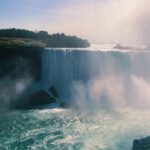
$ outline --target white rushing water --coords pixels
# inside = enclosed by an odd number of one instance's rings
[[[37,110],[19,111],[9,112],[0,116],[0,122],[1,120],[0,129],[0,149],[17,150],[22,150],[26,149],[31,150],[39,150],[43,149],[54,150],[131,150],[133,141],[133,139],[142,137],[150,134],[150,112],[145,110],[141,111],[134,109],[125,109],[113,114],[108,112],[99,110],[96,114],[86,114],[78,113],[77,110],[68,110],[55,109],[53,110],[48,109],[44,110]]]
[[[51,86],[54,86],[60,95],[60,98],[65,99],[72,103],[74,106],[74,103],[80,107],[84,107],[84,108],[89,106],[95,108],[95,106],[99,108],[108,108],[109,110],[113,108],[117,109],[117,108],[129,106],[138,107],[143,107],[141,108],[149,107],[150,102],[149,101],[150,96],[149,92],[150,88],[150,72],[149,68],[150,62],[150,52],[148,51],[100,51],[96,50],[92,51],[91,50],[69,49],[51,49],[53,48],[44,50],[42,57],[42,82],[45,89],[47,89]]]

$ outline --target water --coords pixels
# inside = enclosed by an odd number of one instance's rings
[[[74,111],[68,110],[54,109],[56,110],[39,110],[21,111],[17,111],[9,112],[5,114],[1,114],[0,121],[1,121],[0,128],[0,149],[18,150],[32,149],[39,150],[47,149],[58,150],[121,150],[130,150],[132,146],[132,142],[134,138],[145,136],[150,134],[150,113],[146,111],[142,111],[132,110],[128,109],[123,111],[118,115],[114,115],[101,111],[100,110],[97,114],[91,115],[75,113]]]
[[[60,95],[61,99],[65,99],[69,101],[73,101],[81,104],[83,101],[83,106],[88,102],[93,104],[97,101],[101,100],[106,102],[106,98],[108,99],[112,99],[122,102],[124,98],[124,103],[135,103],[134,100],[137,99],[139,100],[139,106],[143,101],[148,103],[150,96],[148,93],[150,86],[150,68],[149,70],[150,62],[150,51],[103,51],[99,51],[95,50],[93,51],[89,50],[73,49],[47,49],[43,52],[42,59],[42,78],[43,88],[47,89],[52,86],[54,86]],[[110,103],[113,103],[113,100],[109,100]],[[98,103],[95,105],[99,105]]]
[[[150,51],[117,51],[110,48],[108,51],[104,50],[104,51],[88,49],[48,49],[42,52],[42,70],[41,87],[47,89],[53,85],[60,95],[60,99],[70,102],[72,104],[70,109],[48,109],[49,106],[43,107],[46,109],[28,110],[23,111],[18,110],[3,112],[0,113],[0,150],[52,150],[131,150],[133,141],[135,138],[139,138],[150,135],[150,113],[149,109],[150,105],[150,72],[149,68],[150,64]]]

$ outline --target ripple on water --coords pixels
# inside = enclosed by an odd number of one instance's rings
[[[105,150],[120,150],[131,149],[132,142],[134,138],[138,138],[150,134],[150,112],[148,111],[127,110],[120,113],[120,115],[112,115],[108,113],[100,112],[96,115],[96,114],[90,116],[72,112],[69,110],[34,110],[30,111],[17,111],[9,112],[5,114],[1,114],[0,119],[0,150],[20,150],[29,149],[42,150],[46,149],[59,150]]]

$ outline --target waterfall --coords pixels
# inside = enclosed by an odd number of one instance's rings
[[[142,90],[142,87],[140,90],[140,86],[147,86],[147,91],[149,87],[150,71],[149,67],[150,65],[150,52],[146,51],[128,51],[124,52],[120,51],[98,51],[84,50],[74,49],[70,50],[54,49],[50,48],[44,50],[42,56],[42,82],[45,89],[47,89],[51,86],[53,86],[57,89],[60,94],[60,96],[64,98],[68,98],[72,94],[72,90],[75,83],[79,83],[84,86],[88,87],[88,92],[93,90],[96,85],[96,92],[99,87],[101,89],[96,93],[101,93],[99,98],[106,97],[101,91],[106,91],[104,93],[108,93],[108,89],[109,85],[105,85],[108,83],[115,90],[111,93],[111,97],[113,97],[112,93],[116,92],[119,96],[121,87],[123,88],[123,93],[120,97],[124,96],[128,99],[132,99],[134,92],[134,96]],[[82,86],[77,91],[75,90],[74,92],[78,93]],[[149,95],[147,99],[150,98],[150,95]],[[99,85],[95,84],[99,83]],[[109,93],[110,95],[110,88]]]
[[[44,86],[46,89],[53,85],[54,86],[56,87],[61,94],[61,95],[66,96],[69,94],[69,90],[71,87],[72,83],[77,81],[86,82],[93,76],[98,75],[100,71],[100,67],[99,69],[97,69],[93,66],[91,66],[95,64],[92,61],[91,52],[86,51],[74,50],[57,50],[49,49],[51,50],[46,50],[43,52],[42,59],[42,83],[44,83]]]

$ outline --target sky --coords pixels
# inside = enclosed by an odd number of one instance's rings
[[[35,31],[44,30],[48,31],[50,34],[55,33],[64,33],[68,35],[76,35],[83,38],[87,39],[91,42],[98,43],[118,43],[141,44],[145,44],[149,45],[150,33],[149,27],[150,25],[150,0],[0,0],[0,28],[13,28],[11,27],[19,28],[23,28]]]

